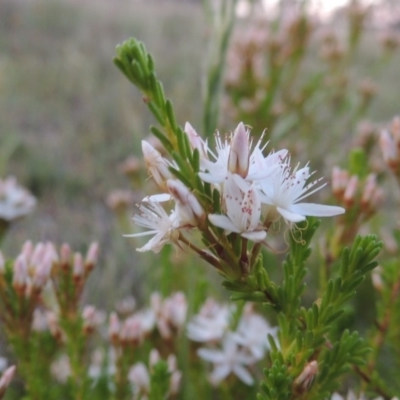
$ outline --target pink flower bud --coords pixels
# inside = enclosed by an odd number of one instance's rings
[[[396,144],[397,148],[399,148],[400,150],[400,117],[398,116],[397,116],[393,118],[391,126],[391,130],[392,136]]]
[[[384,160],[388,167],[395,171],[396,171],[400,163],[400,158],[393,139],[390,134],[386,131],[382,131],[380,137],[380,141],[379,141],[382,153]]]
[[[2,396],[5,392],[5,391],[10,384],[15,374],[16,368],[16,366],[14,365],[9,367],[8,367],[2,375],[0,379],[0,396]]]
[[[135,315],[131,317],[130,317],[124,321],[124,323],[122,327],[120,336],[122,341],[128,342],[132,342],[136,343],[140,341],[142,339],[143,333],[141,325],[141,318]]]
[[[85,263],[85,268],[88,270],[92,270],[97,262],[99,254],[99,246],[97,242],[93,242],[90,246],[87,253]]]
[[[167,162],[158,151],[147,142],[142,140],[142,149],[146,165],[150,173],[157,184],[162,190],[166,190],[165,182],[173,177],[168,168],[168,164]]]
[[[25,255],[26,259],[28,260],[31,258],[33,250],[33,245],[31,241],[29,240],[23,244],[21,253]]]
[[[154,367],[154,365],[158,363],[161,360],[160,355],[157,349],[152,349],[149,356],[149,362],[150,368]]]
[[[64,268],[69,268],[70,266],[72,252],[70,247],[68,244],[64,243],[61,247],[60,252],[60,260],[63,267]]]
[[[345,191],[349,179],[349,175],[347,171],[346,170],[342,170],[338,167],[334,167],[332,170],[332,191],[334,195],[335,196],[340,199],[341,199]]]
[[[199,222],[201,222],[204,220],[205,214],[204,210],[197,199],[194,195],[183,183],[175,179],[171,179],[167,181],[168,190],[177,203],[177,208],[181,218],[182,223],[187,223],[193,226],[197,226]]]
[[[201,157],[206,158],[207,160],[208,157],[205,143],[197,133],[190,123],[186,122],[184,130],[187,135],[188,138],[192,148],[198,150]]]
[[[24,255],[20,254],[15,261],[14,265],[13,282],[13,286],[18,293],[21,294],[23,293],[25,289],[27,284],[28,274],[28,267],[26,259]]]
[[[48,260],[43,262],[35,269],[35,273],[33,279],[33,287],[37,289],[41,289],[44,287],[48,280],[51,272],[52,264],[50,260]]]
[[[247,176],[249,168],[250,147],[249,140],[249,133],[246,129],[242,121],[237,127],[233,135],[229,154],[228,165],[228,170],[233,173],[237,174],[244,178]]]
[[[301,393],[309,389],[312,383],[315,376],[318,372],[318,364],[316,360],[314,360],[309,363],[307,363],[300,375],[295,379],[294,384],[297,388],[299,390],[300,388]]]
[[[346,189],[344,193],[343,199],[347,207],[351,207],[354,203],[357,192],[358,184],[358,178],[356,175],[352,176],[351,176],[348,182]]]
[[[182,373],[179,371],[173,371],[170,378],[170,382],[169,393],[173,396],[178,394],[182,378]]]
[[[84,274],[84,265],[82,256],[80,253],[76,253],[74,254],[73,265],[73,274],[74,280],[79,281],[83,278]]]
[[[82,312],[82,317],[84,321],[84,330],[86,334],[93,332],[94,329],[97,324],[97,311],[95,307],[91,305],[85,305]]]
[[[116,313],[112,312],[110,315],[108,332],[111,342],[115,344],[115,343],[119,341],[120,326],[120,322],[118,317]]]
[[[45,252],[45,246],[43,243],[39,242],[40,243],[37,243],[33,250],[32,255],[30,259],[30,264],[34,266],[37,266],[44,262],[43,261],[43,260]]]

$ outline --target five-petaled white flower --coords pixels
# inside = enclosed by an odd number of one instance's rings
[[[261,202],[272,207],[272,212],[280,214],[288,223],[296,223],[305,220],[306,216],[327,217],[342,214],[345,210],[341,207],[301,202],[304,199],[324,187],[326,183],[315,187],[322,179],[318,179],[308,183],[309,179],[313,173],[310,173],[308,165],[298,170],[297,166],[292,172],[289,164],[290,158],[286,162],[282,163],[277,170],[266,179],[262,179],[258,183],[260,190],[260,194]]]
[[[162,206],[158,202],[147,201],[149,202],[144,202],[139,205],[140,213],[134,215],[132,219],[138,225],[150,229],[149,231],[133,234],[124,235],[127,237],[137,237],[149,235],[155,235],[149,242],[142,247],[137,249],[137,251],[142,252],[151,250],[157,254],[167,242],[175,242],[179,236],[179,220],[175,211],[168,215]]]
[[[244,366],[255,364],[256,360],[253,356],[247,353],[242,348],[241,350],[231,334],[227,334],[222,343],[222,350],[206,348],[199,348],[198,353],[199,357],[214,364],[214,369],[210,376],[210,380],[213,385],[217,385],[229,375],[232,373],[238,377],[243,382],[248,385],[253,385],[254,380],[249,371]]]
[[[248,239],[258,242],[262,241],[266,237],[266,233],[263,229],[260,223],[261,209],[261,203],[260,198],[254,185],[251,185],[243,192],[236,183],[234,175],[230,174],[224,183],[224,198],[226,211],[226,215],[212,214],[208,216],[210,222],[216,226],[225,229],[227,234],[235,232]]]

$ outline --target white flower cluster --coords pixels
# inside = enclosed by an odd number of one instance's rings
[[[344,212],[344,208],[304,202],[304,199],[324,186],[319,179],[310,182],[310,178],[313,174],[307,166],[291,168],[291,159],[287,150],[281,150],[264,156],[263,152],[266,146],[262,144],[262,138],[254,145],[248,129],[241,122],[232,134],[223,138],[217,133],[215,151],[210,149],[207,142],[202,140],[190,124],[186,122],[185,131],[192,149],[197,149],[200,156],[200,171],[198,175],[203,182],[209,183],[220,192],[222,214],[216,213],[206,213],[196,196],[180,181],[176,179],[170,171],[169,166],[179,170],[177,165],[169,162],[147,142],[142,141],[142,149],[148,170],[163,193],[145,198],[139,206],[140,212],[132,218],[139,225],[149,229],[145,232],[128,235],[133,237],[154,234],[153,238],[137,251],[151,251],[158,252],[166,243],[177,241],[181,238],[181,231],[201,225],[207,217],[211,224],[223,229],[226,235],[234,232],[252,241],[259,242],[265,239],[268,225],[282,216],[287,223],[291,224],[305,220],[306,216],[335,216]],[[175,207],[169,215],[159,203],[171,199],[175,200]]]
[[[36,204],[36,198],[28,191],[19,185],[14,177],[9,177],[4,180],[0,179],[0,219],[10,222],[16,219],[24,216],[32,212]]]
[[[206,343],[208,347],[203,347],[198,350],[199,357],[214,364],[214,369],[210,376],[210,380],[213,385],[217,385],[233,372],[241,381],[249,385],[253,384],[254,380],[246,366],[250,366],[262,359],[269,348],[268,334],[272,335],[276,340],[277,328],[271,327],[262,316],[254,312],[250,304],[246,305],[235,330],[230,330],[230,321],[235,308],[216,303],[213,299],[208,299],[198,314],[193,317],[187,326],[187,335],[192,341]]]

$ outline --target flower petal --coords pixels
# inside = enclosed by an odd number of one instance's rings
[[[279,207],[277,207],[277,211],[288,221],[293,222],[295,223],[300,222],[306,219],[304,216],[298,213],[295,213],[283,208]]]
[[[336,206],[324,205],[312,203],[297,203],[289,207],[290,211],[295,214],[299,214],[309,216],[323,217],[327,217],[339,215],[344,213],[345,209],[341,207]]]
[[[224,215],[214,214],[209,214],[208,217],[209,221],[214,225],[223,229],[224,229],[229,232],[234,232],[239,233],[240,231],[239,230],[232,222],[228,217]]]

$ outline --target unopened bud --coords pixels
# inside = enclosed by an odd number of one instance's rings
[[[9,367],[8,367],[2,375],[0,379],[0,399],[3,396],[7,388],[10,384],[15,374],[16,368],[16,366],[14,365]]]
[[[53,312],[48,312],[46,315],[48,328],[53,337],[57,340],[61,340],[63,337],[63,333],[58,323],[58,319],[57,315]]]
[[[297,392],[302,393],[303,393],[308,390],[311,386],[314,379],[314,378],[318,372],[318,364],[316,360],[314,360],[309,363],[307,363],[300,375],[295,379],[294,384],[295,387]]]
[[[391,129],[391,133],[394,140],[398,148],[400,149],[400,117],[398,116],[397,116],[393,118],[390,129]]]
[[[396,172],[399,167],[400,163],[400,158],[393,139],[390,134],[386,131],[382,131],[380,137],[380,141],[379,141],[383,157],[385,162],[389,168]]]
[[[142,339],[143,334],[140,317],[136,315],[130,317],[124,321],[121,331],[120,335],[121,341],[128,344],[137,343]]]
[[[33,252],[33,245],[31,241],[29,240],[23,244],[21,253],[25,255],[25,256],[28,261],[31,257]]]
[[[82,317],[84,321],[84,332],[85,334],[89,334],[93,332],[95,328],[97,321],[97,312],[95,307],[91,305],[86,305],[83,310],[82,313]]]
[[[60,261],[63,269],[69,269],[70,267],[72,252],[70,247],[68,244],[64,243],[61,247],[60,252]]]
[[[140,171],[141,167],[141,163],[138,157],[134,156],[129,156],[119,167],[120,171],[126,175],[131,177],[136,176],[136,174]]]
[[[149,356],[149,364],[150,368],[154,367],[154,365],[158,363],[161,360],[160,355],[157,349],[152,349]]]
[[[168,164],[166,160],[162,156],[160,152],[159,152],[146,141],[142,141],[142,149],[144,157],[145,162],[148,170],[157,184],[162,190],[166,191],[166,187],[165,182],[169,179],[174,178],[168,168]]]
[[[346,170],[342,170],[338,167],[333,167],[332,172],[332,191],[335,197],[341,200],[343,196],[347,186],[349,178],[349,174]]]
[[[348,182],[346,189],[344,193],[343,199],[347,207],[350,208],[354,203],[357,192],[358,186],[358,178],[356,175],[352,175],[354,176],[351,176]]]
[[[182,378],[182,374],[181,371],[174,370],[176,371],[173,371],[170,378],[170,382],[169,393],[173,396],[178,394]]]
[[[33,287],[36,289],[42,289],[45,285],[50,275],[52,266],[52,262],[49,260],[45,261],[47,262],[42,262],[35,270],[35,274],[33,278]]]
[[[26,287],[28,275],[28,267],[26,259],[24,255],[20,254],[15,261],[14,265],[13,278],[13,286],[16,291],[21,295],[24,293]]]
[[[43,243],[42,242],[38,242],[31,253],[30,264],[34,266],[36,266],[40,265],[43,261],[44,256],[45,252],[45,247]]]
[[[203,141],[189,122],[186,122],[184,130],[188,138],[192,148],[198,150],[201,157],[206,158],[208,158],[206,146],[205,142]]]
[[[383,289],[384,288],[384,284],[382,278],[382,268],[381,266],[377,266],[372,272],[371,276],[372,284],[376,291],[380,293]]]
[[[118,343],[119,342],[120,324],[119,318],[115,312],[112,312],[109,319],[109,324],[108,333],[111,341],[114,345]]]
[[[228,170],[233,173],[237,174],[244,178],[247,176],[249,168],[250,147],[249,140],[249,133],[246,129],[242,121],[237,127],[234,133],[232,138],[228,161]]]
[[[98,260],[99,252],[99,246],[97,242],[93,242],[90,246],[87,253],[85,261],[85,269],[88,271],[92,270],[96,264]]]
[[[113,190],[107,197],[106,202],[108,206],[112,211],[119,212],[123,212],[127,210],[134,202],[134,197],[132,192],[128,190]]]
[[[82,256],[79,252],[74,254],[73,265],[73,276],[75,283],[80,283],[83,278],[84,274],[84,264]]]
[[[187,223],[193,226],[195,226],[203,222],[205,217],[205,213],[203,208],[197,199],[194,195],[183,183],[179,181],[174,179],[167,180],[168,191],[176,201],[181,218],[183,223]]]

